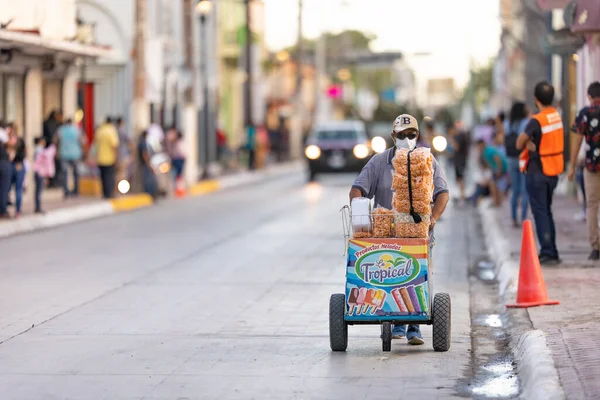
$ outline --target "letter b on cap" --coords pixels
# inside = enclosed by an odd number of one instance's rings
[[[402,124],[405,125],[410,125],[411,123],[411,121],[409,117],[402,117]]]

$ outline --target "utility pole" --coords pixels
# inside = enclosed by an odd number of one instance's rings
[[[246,132],[248,139],[252,139],[255,143],[249,143],[250,148],[249,165],[249,169],[254,169],[255,165],[256,143],[256,132],[253,121],[253,109],[252,105],[253,99],[252,94],[253,78],[252,57],[252,53],[251,4],[251,0],[245,0],[245,17],[246,21],[245,32],[246,79],[245,92],[245,120]],[[253,131],[252,135],[248,134]]]
[[[290,156],[292,159],[296,159],[301,156],[304,125],[304,113],[302,97],[302,55],[303,51],[302,38],[303,34],[302,29],[302,18],[303,2],[302,0],[298,0],[298,34],[296,48],[296,65],[297,71],[295,101],[295,112],[292,119],[293,123],[292,127],[290,145]]]
[[[321,34],[316,43],[315,66],[315,91],[314,95],[315,97],[313,117],[313,123],[319,122],[323,115],[324,106],[323,101],[323,89],[321,86],[321,76],[325,75],[326,67],[326,34]]]
[[[134,136],[138,136],[149,125],[149,110],[145,99],[146,81],[145,49],[147,25],[147,0],[135,0],[135,45],[134,68],[134,89],[133,116]]]
[[[187,84],[184,90],[183,121],[183,126],[184,142],[188,152],[184,174],[186,182],[190,184],[195,183],[197,179],[198,157],[198,113],[195,101],[194,90],[196,83],[196,72],[194,68],[194,56],[193,13],[194,5],[192,0],[183,0],[183,46],[185,54],[184,61],[185,72],[188,77]]]
[[[193,103],[194,99],[193,92],[194,94],[194,87],[195,75],[193,72],[193,40],[192,17],[192,0],[183,0],[183,19],[184,43],[185,55],[184,64],[186,71],[190,76],[190,79],[187,86],[184,91],[184,101],[186,105]]]
[[[298,97],[300,103],[301,101],[302,79],[302,67],[303,45],[303,41],[302,20],[303,0],[298,0],[298,25],[297,44],[296,49],[297,77],[296,94]]]
[[[132,106],[133,134],[133,138],[138,138],[145,129],[149,126],[150,120],[150,111],[147,103],[145,94],[146,90],[146,73],[145,53],[147,25],[147,0],[135,0],[135,32],[134,57],[134,97]],[[143,190],[141,166],[138,162],[136,162],[131,184],[132,191],[139,192]]]

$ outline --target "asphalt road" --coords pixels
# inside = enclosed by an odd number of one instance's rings
[[[464,212],[450,208],[436,227],[437,244],[434,250],[435,290],[452,294],[452,347],[448,353],[434,353],[431,344],[431,326],[423,326],[425,346],[408,346],[405,340],[394,341],[391,353],[382,353],[378,326],[349,327],[349,351],[335,354],[329,350],[328,325],[329,294],[344,291],[344,251],[340,207],[346,203],[352,176],[327,177],[307,186],[303,175],[295,174],[255,186],[229,190],[204,197],[167,202],[153,208],[0,240],[0,397],[5,400],[52,399],[310,399],[445,398],[458,396],[460,383],[469,375],[471,346],[466,252],[468,242]]]

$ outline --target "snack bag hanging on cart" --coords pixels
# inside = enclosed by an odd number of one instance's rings
[[[393,160],[394,172],[392,179],[392,188],[394,192],[392,204],[395,215],[394,224],[396,237],[407,238],[428,238],[431,210],[431,201],[433,197],[434,186],[433,181],[433,156],[428,148],[418,148],[411,151],[404,149],[397,150]]]

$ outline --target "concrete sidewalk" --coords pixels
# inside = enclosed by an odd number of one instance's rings
[[[590,252],[587,237],[587,228],[585,222],[575,221],[574,216],[581,208],[577,201],[572,197],[556,196],[553,208],[557,232],[557,243],[563,264],[555,267],[543,267],[544,277],[550,299],[559,300],[561,305],[527,308],[526,312],[531,322],[533,329],[542,331],[548,348],[539,350],[540,358],[535,355],[528,360],[526,365],[520,367],[533,371],[539,368],[536,359],[541,359],[544,352],[550,353],[554,362],[555,372],[564,391],[564,397],[571,399],[583,399],[600,398],[600,324],[599,320],[600,304],[595,298],[600,286],[600,263],[589,262],[587,258]],[[521,231],[512,227],[509,207],[506,203],[502,208],[494,210],[482,209],[483,221],[487,235],[491,238],[489,232],[496,230],[504,239],[497,237],[487,241],[493,247],[489,250],[495,255],[494,260],[500,269],[500,280],[505,281],[503,287],[508,289],[504,294],[507,303],[513,303],[518,276],[518,266],[521,242]],[[507,310],[508,315],[513,316],[522,311],[516,310]],[[499,255],[503,252],[507,253],[504,258]]]
[[[33,205],[24,201],[22,218],[0,221],[0,238],[71,223],[78,222],[144,207],[151,206],[153,202],[150,196],[145,194],[138,194],[122,196],[112,200],[103,200],[98,198],[81,196],[77,198],[64,200],[60,190],[53,189],[46,191],[42,200],[42,208],[47,212],[43,215],[32,214]],[[210,180],[199,182],[188,189],[187,193],[191,196],[203,195],[220,190],[251,184],[301,171],[303,162],[288,162],[265,167],[261,170],[251,171],[244,171]],[[173,197],[169,201],[177,199]]]

